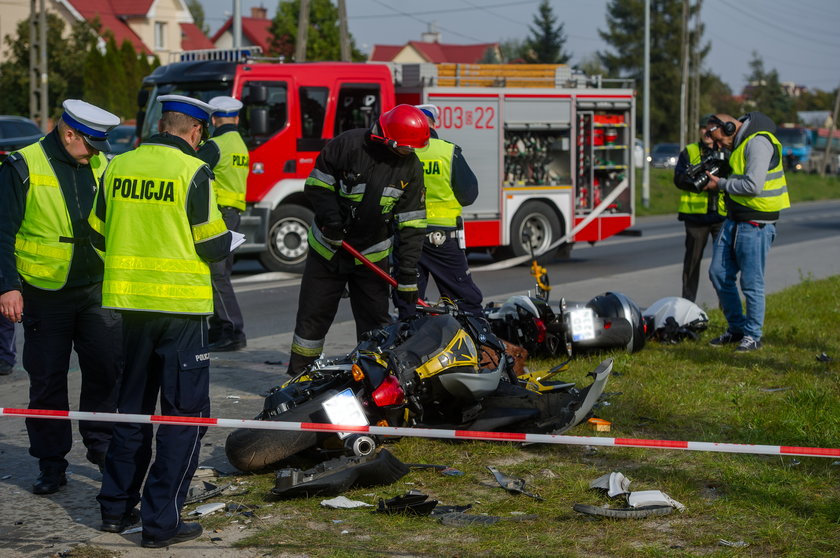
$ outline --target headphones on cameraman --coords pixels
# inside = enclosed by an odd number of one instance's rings
[[[723,122],[720,118],[715,115],[709,117],[708,122],[716,124],[721,128],[723,134],[727,136],[731,136],[735,134],[736,130],[736,125],[732,122]]]

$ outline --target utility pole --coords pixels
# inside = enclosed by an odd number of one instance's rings
[[[236,51],[242,48],[242,35],[241,4],[241,0],[233,0],[233,20],[232,24],[233,28],[233,47]]]
[[[30,66],[29,76],[30,118],[35,121],[40,120],[40,127],[44,133],[49,132],[48,85],[46,0],[40,0],[40,11],[37,5],[37,0],[30,0]]]
[[[309,19],[309,0],[300,0],[299,11],[297,36],[296,41],[295,62],[306,62],[306,52],[308,35]]]
[[[644,105],[643,110],[644,114],[643,119],[643,139],[645,160],[643,166],[642,203],[643,207],[648,208],[650,205],[650,170],[648,161],[648,157],[650,153],[650,0],[645,0],[644,7],[645,12],[644,21],[644,54],[643,87]]]
[[[694,16],[694,29],[691,46],[692,65],[692,91],[690,109],[689,123],[693,122],[694,127],[699,124],[700,115],[700,81],[701,73],[699,52],[699,48],[702,26],[700,15],[701,14],[702,0],[696,0]]]
[[[340,43],[340,50],[341,60],[345,62],[351,62],[351,57],[346,6],[346,0],[338,0],[339,21]]]
[[[686,144],[686,133],[687,127],[686,123],[687,109],[687,102],[689,75],[689,47],[688,10],[689,0],[683,0],[682,21],[682,66],[680,92],[680,125],[679,136],[680,148],[683,149]]]
[[[824,177],[826,172],[826,168],[831,168],[830,161],[831,148],[834,134],[837,124],[838,112],[840,112],[840,87],[838,87],[832,119],[832,121],[828,131],[828,135],[824,155],[824,160],[820,170],[820,176]]]

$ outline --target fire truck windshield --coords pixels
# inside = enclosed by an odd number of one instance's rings
[[[155,100],[159,95],[176,94],[196,98],[206,102],[214,97],[231,94],[231,84],[214,82],[208,83],[159,84],[153,88],[146,104],[141,136],[144,140],[158,132],[158,124],[161,114],[161,104]]]

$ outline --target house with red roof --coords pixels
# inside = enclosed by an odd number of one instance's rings
[[[267,53],[270,48],[272,37],[270,30],[272,22],[267,16],[267,9],[263,7],[251,7],[251,17],[241,17],[241,47],[246,48],[252,46],[262,47],[262,53]],[[232,49],[234,44],[232,24],[234,19],[230,17],[210,39],[216,49]]]
[[[441,34],[431,29],[427,32],[422,34],[422,41],[409,41],[403,45],[374,45],[368,61],[411,63],[463,63],[472,64],[502,59],[499,44],[495,43],[467,44],[446,44],[440,42]]]

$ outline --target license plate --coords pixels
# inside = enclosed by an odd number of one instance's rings
[[[350,388],[348,388],[326,400],[322,406],[328,417],[330,423],[341,425],[364,426],[370,424],[361,405]],[[337,433],[341,439],[345,438],[352,433],[346,432]]]
[[[591,308],[583,308],[569,311],[572,338],[573,342],[595,339],[594,314]]]

